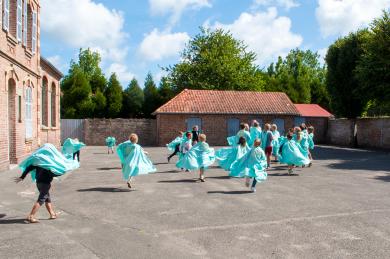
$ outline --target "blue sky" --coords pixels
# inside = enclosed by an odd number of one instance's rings
[[[265,67],[280,55],[284,56],[292,48],[310,49],[324,55],[328,46],[339,37],[369,24],[372,19],[381,15],[381,10],[390,8],[390,0],[223,0],[147,0],[141,1],[129,0],[41,0],[41,53],[66,74],[71,59],[76,58],[79,48],[90,47],[102,54],[102,68],[108,77],[111,72],[117,72],[124,89],[132,78],[136,77],[142,86],[146,74],[150,71],[157,82],[164,75],[161,68],[178,62],[180,53],[188,40],[199,32],[199,26],[229,30],[237,38],[243,40],[258,57],[256,63],[261,67]]]

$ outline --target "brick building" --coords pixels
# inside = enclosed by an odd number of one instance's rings
[[[0,0],[0,21],[1,25],[0,40],[0,170],[8,169],[9,164],[18,163],[41,143],[49,142],[58,146],[60,137],[59,103],[60,93],[59,82],[62,76],[61,72],[40,55],[40,6],[38,0]]]
[[[295,106],[285,93],[275,92],[228,91],[194,90],[188,90],[186,89],[154,112],[157,118],[157,141],[158,145],[164,145],[176,137],[179,130],[190,130],[194,125],[198,125],[202,132],[207,135],[207,141],[212,145],[226,145],[226,137],[237,134],[240,122],[245,122],[249,123],[254,119],[260,122],[261,126],[265,123],[276,123],[280,132],[283,133],[289,128],[293,127],[296,118],[302,116]]]

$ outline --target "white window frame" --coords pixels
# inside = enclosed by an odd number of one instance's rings
[[[10,5],[10,0],[4,0],[3,13],[3,29],[8,32],[9,30],[9,21]]]
[[[38,12],[34,11],[32,13],[33,22],[32,31],[32,53],[34,54],[36,53],[37,43],[37,13]]]
[[[20,42],[22,41],[22,31],[23,13],[23,9],[22,0],[17,0],[17,13],[16,11],[17,17],[16,34],[17,41]]]
[[[26,89],[26,95],[25,102],[26,108],[25,115],[26,139],[30,139],[33,138],[32,116],[32,109],[33,105],[32,98],[32,87],[28,86]]]
[[[26,46],[27,46],[28,24],[28,0],[24,0],[23,18],[23,45]]]

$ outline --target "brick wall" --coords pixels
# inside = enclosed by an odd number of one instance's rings
[[[207,142],[211,145],[216,145],[220,146],[227,145],[226,139],[228,136],[228,119],[236,118],[241,122],[250,123],[253,119],[262,120],[263,123],[272,123],[275,118],[284,120],[285,131],[294,126],[294,117],[290,116],[266,115],[268,116],[260,115],[195,115],[187,114],[183,115],[179,114],[159,114],[157,117],[157,143],[159,146],[163,146],[171,141],[178,135],[178,131],[186,131],[186,121],[188,118],[195,117],[200,118],[202,122],[202,130],[207,136]]]
[[[322,143],[326,143],[327,141],[328,122],[328,118],[318,117],[306,117],[305,119],[306,125],[309,125],[314,127],[315,129],[314,133],[315,137],[315,143],[321,144]]]
[[[105,146],[105,138],[109,136],[114,136],[118,143],[126,141],[131,133],[136,133],[139,137],[139,144],[145,146],[156,146],[156,120],[148,119],[86,119],[84,123],[84,136],[85,144],[92,145]]]
[[[356,138],[358,147],[367,148],[377,148],[390,149],[390,118],[362,118],[356,120]],[[348,146],[353,146],[354,142],[354,120],[340,119],[329,120],[329,125],[327,135],[328,143],[333,145]]]

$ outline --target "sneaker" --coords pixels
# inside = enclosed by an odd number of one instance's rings
[[[130,183],[131,182],[127,182],[128,189],[129,187],[131,190],[132,187]]]
[[[252,193],[256,193],[256,188],[255,187],[251,187],[251,191]]]
[[[203,182],[205,182],[205,177],[203,175],[201,178],[200,176],[200,181]]]
[[[190,172],[190,170],[186,169],[185,172]]]

